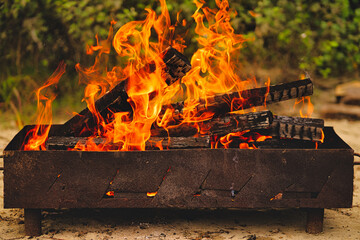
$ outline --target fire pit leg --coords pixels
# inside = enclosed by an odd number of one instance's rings
[[[307,217],[306,228],[306,232],[312,234],[317,234],[322,232],[323,231],[323,227],[324,209],[322,208],[311,208],[307,209]]]
[[[41,224],[41,209],[24,209],[25,234],[28,236],[38,236],[42,235]]]

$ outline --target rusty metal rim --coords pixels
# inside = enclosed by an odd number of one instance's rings
[[[354,153],[354,157],[355,156],[360,158],[360,154],[358,153]],[[360,162],[354,162],[354,165],[360,165]],[[0,171],[3,171],[4,169],[4,167],[0,167]],[[0,155],[0,158],[4,158],[4,155]]]

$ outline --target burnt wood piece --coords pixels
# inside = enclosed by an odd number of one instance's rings
[[[170,137],[172,138],[164,137],[151,137],[146,143],[146,150],[160,149],[156,144],[161,142],[160,146],[161,146],[165,149],[174,149],[197,148],[210,148],[210,136],[200,136],[198,137]],[[71,149],[75,147],[77,143],[79,143],[84,146],[90,138],[86,137],[72,137],[52,136],[47,140],[46,144],[47,150],[66,150]],[[109,142],[104,138],[94,138],[90,141],[98,145],[102,145],[106,143],[108,150],[117,150],[122,147],[122,143],[117,143]]]
[[[304,140],[294,139],[268,138],[264,140],[256,141],[255,139],[250,137],[253,132],[250,132],[240,136],[240,137],[236,136],[232,136],[226,144],[227,148],[239,148],[240,144],[247,143],[249,147],[253,147],[259,149],[315,149],[319,146],[316,142]],[[221,136],[216,135],[210,140],[215,143],[216,143]],[[217,146],[220,147],[224,147],[218,143]],[[255,140],[249,140],[253,139]]]
[[[24,211],[24,215],[25,231],[25,235],[28,236],[38,236],[42,235],[41,222],[41,209],[33,209],[25,208]]]
[[[310,78],[307,79],[276,85],[268,87],[256,88],[242,91],[241,94],[237,92],[209,97],[206,99],[199,99],[199,104],[195,107],[200,116],[200,114],[207,111],[213,112],[217,115],[222,115],[229,112],[259,106],[301,97],[313,95],[313,84]],[[174,114],[174,118],[179,118],[179,117],[183,111],[184,106],[184,102],[179,102],[170,106],[175,109]]]
[[[210,120],[198,123],[201,129],[207,129],[208,134],[221,134],[225,135],[232,132],[236,132],[248,130],[262,129],[266,129],[270,127],[273,120],[273,116],[271,111],[262,111],[260,112],[252,112],[244,114],[236,114],[228,115],[220,117],[216,117]],[[168,131],[162,128],[156,127],[151,130],[151,135],[154,136],[193,136],[198,132],[198,128],[193,125],[183,124],[176,127],[169,126]]]
[[[292,139],[307,140],[320,142],[323,138],[324,119],[304,118],[299,117],[277,116],[275,115],[272,123],[270,128],[266,130],[261,130],[260,133],[264,135],[267,135],[280,138]]]
[[[128,96],[126,92],[126,88],[127,80],[125,80],[116,85],[116,86],[95,102],[95,107],[100,114],[106,119],[111,112],[131,112],[132,110],[130,103],[128,101]],[[170,47],[163,53],[162,58],[165,64],[165,68],[163,70],[163,74],[166,79],[167,84],[169,85],[181,78],[192,68],[187,58],[175,49]],[[85,109],[62,125],[64,126],[55,134],[59,135],[76,136],[91,134],[85,130],[88,127],[94,127],[95,122],[92,114],[88,108]],[[154,64],[150,63],[143,68],[151,73],[155,70]]]
[[[312,234],[317,234],[322,232],[323,230],[323,224],[324,212],[324,208],[308,208],[310,209],[306,209],[307,213],[306,228],[306,232]]]

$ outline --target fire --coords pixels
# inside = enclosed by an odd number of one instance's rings
[[[161,13],[158,17],[152,9],[146,9],[147,15],[146,20],[129,22],[120,28],[113,37],[112,44],[119,57],[127,60],[128,64],[124,67],[116,66],[109,72],[104,66],[102,55],[108,53],[113,33],[112,26],[106,41],[99,41],[97,36],[97,46],[88,47],[88,53],[97,53],[94,66],[87,69],[77,65],[81,78],[81,82],[87,84],[84,98],[97,123],[97,128],[94,132],[94,137],[98,136],[107,138],[109,142],[118,143],[118,150],[145,150],[145,142],[149,140],[151,134],[150,130],[153,125],[167,129],[175,128],[180,125],[186,124],[196,127],[199,132],[206,132],[201,123],[212,118],[213,112],[198,113],[196,109],[199,99],[205,99],[205,102],[214,95],[234,91],[240,91],[257,83],[252,79],[242,81],[238,75],[240,65],[235,60],[244,40],[242,35],[235,33],[230,23],[231,15],[235,13],[230,9],[227,1],[216,1],[218,9],[211,9],[204,6],[204,1],[195,1],[197,9],[193,16],[197,25],[195,31],[198,35],[197,40],[200,46],[191,59],[192,68],[182,80],[181,86],[178,82],[168,86],[165,82],[162,70],[164,63],[161,58],[161,54],[167,47],[171,46],[181,52],[185,47],[183,37],[174,35],[176,26],[180,25],[184,26],[186,21],[181,21],[178,13],[176,23],[172,25],[165,1],[160,0]],[[120,112],[114,113],[111,121],[104,119],[96,109],[95,100],[104,94],[113,86],[126,79],[126,89],[133,112]],[[185,104],[183,112],[179,114],[179,118],[174,121],[173,117],[174,110],[168,108],[164,113],[160,114],[163,105],[171,103],[180,94],[185,97]],[[106,143],[99,145],[92,143],[91,138],[88,142],[76,145],[76,150],[115,150],[107,148]],[[154,70],[150,72],[147,65],[150,61],[154,65]],[[229,103],[234,105],[234,110],[241,110],[241,104]],[[152,32],[156,32],[157,42],[151,41]],[[161,143],[155,144],[159,149],[163,148]]]
[[[273,137],[269,136],[262,135],[256,132],[244,131],[243,131],[241,132],[230,133],[220,138],[216,136],[212,139],[211,143],[211,147],[214,148],[229,148],[233,146],[231,145],[237,144],[239,149],[256,149],[256,147],[253,143],[265,141],[267,139],[269,139]]]
[[[296,101],[293,108],[295,109],[298,105],[301,105],[299,111],[301,117],[306,118],[310,118],[314,110],[314,108],[313,104],[312,104],[309,96],[305,96],[307,97],[303,97],[297,100]]]
[[[180,20],[180,13],[177,14],[176,23],[172,24],[165,0],[159,0],[161,12],[158,16],[153,9],[146,9],[147,15],[143,21],[133,21],[125,24],[114,34],[113,26],[116,22],[112,21],[107,39],[103,40],[96,36],[96,45],[87,47],[87,54],[95,54],[95,61],[92,67],[84,67],[77,63],[76,68],[79,74],[79,82],[86,85],[83,99],[92,115],[96,126],[88,129],[83,129],[83,133],[90,130],[91,135],[86,142],[78,142],[73,150],[90,151],[103,151],[118,150],[122,151],[137,150],[145,150],[146,142],[151,138],[151,129],[155,127],[164,129],[168,131],[181,125],[188,125],[196,128],[199,134],[205,134],[210,131],[203,122],[211,119],[215,113],[209,110],[205,111],[198,111],[199,106],[207,108],[216,95],[234,92],[239,92],[239,97],[228,102],[233,114],[243,114],[243,104],[248,100],[240,94],[245,89],[257,87],[255,78],[242,79],[238,76],[241,71],[241,65],[237,60],[241,49],[246,39],[240,34],[236,34],[230,23],[231,18],[236,15],[236,11],[230,10],[228,0],[216,0],[217,9],[208,8],[204,0],[194,0],[197,9],[193,15],[196,24],[195,31],[199,48],[193,55],[191,59],[192,68],[181,80],[173,83],[167,83],[163,71],[165,64],[162,58],[164,52],[170,46],[181,52],[186,48],[184,37],[176,34],[176,27],[187,25],[186,19]],[[40,95],[41,90],[57,82],[64,72],[64,67],[62,64],[45,85],[38,92],[38,99],[46,100],[46,104],[43,108],[38,100],[38,107],[42,110],[37,121],[38,125],[28,134],[30,139],[24,147],[25,150],[40,150],[45,149],[45,144],[50,126],[42,126],[46,122],[51,124],[51,102],[54,98],[46,98]],[[120,83],[124,83],[126,93],[131,110],[124,112],[112,111],[106,116],[101,115],[96,106],[95,101]],[[213,148],[223,147],[227,148],[235,142],[239,142],[238,147],[250,149],[256,148],[253,142],[266,140],[271,137],[245,132],[233,133],[217,138],[211,143]],[[107,63],[108,55],[113,48],[116,52],[121,64],[110,68]],[[184,102],[183,110],[179,112],[173,108],[161,109],[180,99]],[[306,97],[295,104],[308,102],[306,114],[301,111],[302,116],[309,116],[312,109],[310,99]],[[154,143],[156,147],[162,150],[163,146],[162,141]],[[270,88],[270,78],[265,85]],[[95,138],[106,139],[100,143]],[[257,13],[249,12],[255,17]]]
[[[36,91],[37,101],[37,109],[38,109],[36,122],[36,126],[28,132],[26,138],[30,138],[29,139],[26,144],[23,145],[23,150],[46,150],[45,145],[46,140],[47,140],[50,129],[52,122],[52,111],[51,104],[55,97],[49,90],[49,87],[57,84],[61,77],[65,72],[66,65],[62,62],[61,62],[54,73],[50,77],[45,83],[45,84]]]

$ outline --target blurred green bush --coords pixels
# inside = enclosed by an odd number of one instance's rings
[[[66,78],[62,80],[57,93],[60,97],[65,94],[79,92],[74,65],[79,62],[84,66],[92,64],[93,59],[85,54],[86,45],[95,43],[95,34],[99,35],[102,39],[106,38],[111,20],[116,20],[115,30],[125,23],[132,20],[143,19],[145,15],[144,7],[160,10],[157,0],[132,1],[116,0],[5,0],[0,2],[0,108],[11,108],[20,96],[24,96],[35,89],[36,85],[40,86],[56,67],[62,59],[68,64]],[[237,16],[231,21],[237,33],[243,33],[247,38],[255,40],[247,42],[240,59],[249,63],[256,63],[264,68],[279,67],[284,67],[309,71],[325,78],[332,77],[358,75],[360,60],[360,7],[357,0],[321,0],[317,1],[301,0],[262,0],[258,1],[244,0],[230,1],[230,7],[237,11]],[[191,0],[178,1],[174,0],[168,0],[167,3],[172,19],[176,19],[176,13],[181,10],[181,17],[187,20],[189,30],[186,38],[188,47],[184,52],[189,58],[197,47],[193,29],[195,24],[191,17],[196,7]],[[210,1],[208,5],[214,9],[216,2]],[[17,97],[15,92],[20,92]]]

